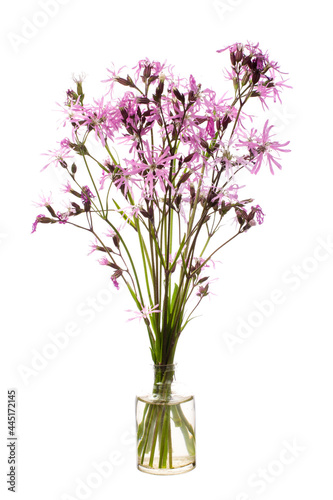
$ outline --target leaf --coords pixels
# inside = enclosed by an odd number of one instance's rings
[[[176,298],[179,288],[179,286],[175,283],[170,305],[170,311],[174,310],[173,309]]]
[[[161,261],[162,265],[164,268],[165,270],[166,266],[165,261],[163,256],[160,250],[159,246],[157,242],[152,228],[151,233],[151,235],[154,242],[155,248]]]
[[[139,302],[135,293],[129,283],[127,281],[127,286],[131,295],[135,302],[139,310],[140,312],[142,308],[140,302]]]
[[[185,243],[186,236],[184,233],[184,236],[180,246],[176,255],[170,267],[170,271],[176,264],[177,260],[178,259],[181,252],[183,248]]]

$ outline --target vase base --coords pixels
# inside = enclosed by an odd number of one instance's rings
[[[157,468],[146,466],[145,466],[138,464],[137,467],[139,471],[146,473],[156,475],[175,475],[185,473],[190,471],[194,469],[196,465],[195,466],[195,462],[182,466],[177,466],[176,464],[174,468]]]

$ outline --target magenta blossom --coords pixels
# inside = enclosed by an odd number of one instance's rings
[[[64,139],[60,144],[60,148],[52,151],[50,149],[49,152],[44,154],[49,156],[50,161],[41,169],[44,170],[50,165],[53,164],[58,167],[59,163],[63,168],[67,168],[67,164],[65,160],[69,158],[73,158],[73,156],[69,143],[68,139]]]
[[[92,200],[91,199],[95,197],[91,191],[88,186],[84,186],[83,185],[81,194],[81,198],[83,202],[84,203],[88,203]]]
[[[65,213],[57,212],[57,215],[59,224],[66,224],[68,221],[69,216],[68,213]]]
[[[36,232],[37,226],[37,225],[40,221],[42,219],[47,217],[43,214],[41,214],[37,216],[33,224],[32,225],[32,229],[31,233],[32,233]]]
[[[52,202],[53,204],[52,197],[51,193],[47,196],[43,195],[40,195],[40,201],[38,202],[33,202],[35,206],[40,207],[44,207],[51,206]]]
[[[251,136],[246,140],[239,140],[238,146],[246,146],[254,157],[252,162],[253,166],[251,170],[251,173],[257,174],[265,160],[268,163],[271,173],[274,174],[274,165],[280,169],[282,168],[281,164],[277,160],[280,152],[290,152],[290,149],[283,149],[291,142],[288,141],[282,144],[276,141],[271,140],[274,134],[269,134],[274,125],[268,126],[268,119],[265,123],[263,131],[261,135],[257,135],[256,131],[252,131]],[[276,156],[272,156],[274,152]]]
[[[116,289],[119,290],[120,286],[118,281],[117,281],[116,277],[112,276],[111,275],[111,280]]]
[[[135,316],[127,320],[127,321],[131,321],[135,319],[139,319],[140,322],[142,318],[143,319],[148,319],[150,315],[155,314],[153,313],[161,312],[161,310],[156,309],[158,306],[158,304],[154,305],[156,306],[146,306],[140,311],[125,310],[127,311],[125,312],[131,312],[135,314]]]
[[[255,209],[255,216],[258,223],[260,226],[264,221],[264,215],[265,215],[262,210],[260,206],[261,205],[256,205],[256,207],[252,207],[252,209]]]
[[[102,265],[109,266],[110,264],[109,260],[105,257],[103,257],[99,259],[98,258],[98,262]]]

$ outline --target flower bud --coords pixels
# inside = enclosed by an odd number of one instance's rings
[[[225,130],[230,122],[232,121],[229,115],[227,113],[223,118],[222,122],[222,126],[223,130]]]
[[[191,183],[190,186],[190,198],[191,208],[193,207],[195,199],[196,193],[195,188],[193,183]]]
[[[66,169],[68,168],[67,162],[64,160],[63,159],[59,159],[59,162],[62,167]]]
[[[117,249],[119,249],[120,245],[119,246],[120,239],[118,235],[116,235],[118,234],[114,235],[112,239],[113,239],[113,242]]]
[[[206,286],[199,286],[199,290],[197,294],[196,295],[200,297],[201,298],[202,298],[208,295],[209,284],[204,285]]]
[[[180,194],[178,194],[175,199],[175,204],[178,210],[179,210],[182,198],[182,195]]]
[[[124,272],[120,269],[119,269],[115,271],[112,276],[114,279],[118,279],[122,274]]]
[[[194,91],[191,90],[188,95],[188,99],[189,103],[192,103],[196,101],[196,96],[194,92]]]
[[[245,66],[243,65],[247,65],[251,64],[251,55],[250,55],[243,57],[242,65]]]
[[[255,85],[260,79],[260,72],[259,70],[255,70],[252,75],[252,83]]]
[[[235,53],[231,51],[230,52],[230,58],[232,66],[235,66],[236,62],[236,60]]]
[[[77,93],[79,96],[83,95],[82,81],[78,81],[77,84]]]
[[[238,48],[237,49],[237,50],[235,54],[235,56],[236,62],[240,62],[242,60],[243,56],[243,54],[242,47]]]
[[[143,97],[139,96],[140,97],[136,97],[136,100],[138,104],[148,104],[150,103],[150,99],[148,97],[144,96]]]
[[[129,82],[129,86],[134,87],[135,87],[135,85],[132,79],[128,74],[127,77],[127,81]]]
[[[43,223],[54,223],[54,220],[51,219],[47,217],[43,216],[39,216],[38,217],[37,216],[38,222]]]
[[[77,215],[82,214],[83,210],[77,203],[73,202],[71,202],[72,207],[71,211],[73,214],[73,209],[76,216]]]
[[[121,84],[121,85],[128,86],[132,87],[133,86],[132,83],[133,83],[131,79],[130,80],[122,78],[123,77],[116,76],[115,78],[114,76],[114,81],[115,81]]]
[[[70,147],[81,156],[88,155],[88,151],[86,147],[83,143],[70,143]]]
[[[185,99],[184,94],[182,94],[175,86],[173,89],[173,93],[178,100],[184,105]]]
[[[242,87],[246,85],[247,84],[249,80],[250,74],[247,70],[244,74],[244,75],[241,82],[242,86]]]
[[[53,208],[49,205],[45,205],[45,206],[51,215],[56,218],[57,216]]]

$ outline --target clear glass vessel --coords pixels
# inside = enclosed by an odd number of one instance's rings
[[[195,467],[195,405],[194,396],[185,393],[184,389],[181,390],[175,380],[176,365],[153,365],[154,371],[154,382],[152,392],[136,397],[137,458],[137,464],[140,471],[153,474],[168,475],[178,474],[190,471]]]

